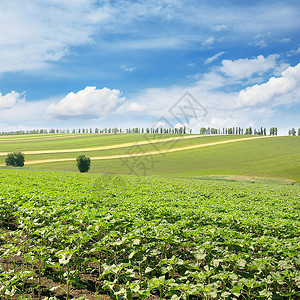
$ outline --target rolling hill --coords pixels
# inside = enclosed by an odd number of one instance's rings
[[[300,182],[300,137],[282,137],[227,135],[187,135],[117,134],[50,134],[39,136],[35,135],[27,136],[0,136],[0,159],[4,159],[7,152],[19,150],[25,153],[26,157],[25,166],[31,168],[76,171],[75,158],[82,153],[90,157],[92,161],[91,173],[148,175],[157,176],[186,177],[195,177],[213,175],[227,175],[289,179]]]

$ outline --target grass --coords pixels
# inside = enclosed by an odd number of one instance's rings
[[[138,145],[138,149],[135,144],[129,147],[124,147],[127,143],[106,145],[102,145],[110,147],[117,146],[118,148],[99,150],[88,151],[86,147],[85,148],[81,148],[83,153],[87,156],[93,157],[100,156],[107,156],[124,154],[145,152],[152,151],[158,151],[171,149],[188,146],[195,145],[199,145],[216,142],[228,140],[228,137],[224,136],[200,136],[195,138],[182,140],[175,140],[165,141],[159,142],[159,139],[150,139],[154,142],[144,145]],[[77,149],[73,148],[77,152],[70,150],[66,149],[66,152],[62,153],[56,153],[34,154],[26,154],[26,161],[47,159],[66,158],[73,158],[75,159],[78,155]],[[241,136],[234,136],[230,139],[241,139]],[[138,140],[135,142],[142,142],[143,140]],[[144,140],[146,142],[148,140]]]
[[[140,152],[160,150],[179,147],[198,145],[248,137],[236,135],[229,135],[225,136],[201,136],[195,138],[174,142],[172,141],[135,147],[124,147],[104,150],[60,153],[26,155],[25,163],[34,160],[52,159],[75,158],[72,162],[56,162],[32,165],[31,168],[55,170],[77,171],[75,159],[81,152],[92,158],[91,173],[126,174],[134,173],[140,175],[183,177],[195,177],[211,175],[227,175],[274,178],[282,178],[300,182],[300,137],[275,137],[264,139],[249,140],[236,143],[224,144],[201,148],[151,156],[134,157],[125,159],[93,160],[93,157],[126,154],[136,151]],[[61,135],[53,134],[40,136],[0,136],[0,153],[18,150],[24,151],[70,149],[77,149],[104,146],[113,146],[117,147],[125,144],[145,141],[145,134],[69,134]],[[178,135],[150,135],[146,137],[156,140],[163,138],[178,137]]]
[[[118,159],[102,161],[92,160],[91,172],[96,173],[119,174],[129,174],[131,167],[136,166],[135,170],[141,175],[144,175],[143,166],[147,168],[146,175],[163,176],[191,177],[207,175],[239,175],[289,179],[300,182],[300,137],[274,137],[276,138],[257,140],[250,140],[237,143],[227,144],[172,153],[150,157],[141,157],[137,160],[136,158]],[[53,163],[37,165],[37,168],[48,169],[58,169],[76,171],[76,165],[72,162],[60,162],[59,167]]]
[[[83,148],[99,146],[104,146],[136,142],[145,140],[144,134],[66,134],[61,135],[51,134],[53,135],[29,136],[7,136],[0,136],[0,152],[6,152],[18,150],[23,151],[59,149],[79,148]],[[173,134],[164,134],[162,138],[178,137],[178,135]],[[152,139],[158,138],[162,135],[156,134],[148,136]]]

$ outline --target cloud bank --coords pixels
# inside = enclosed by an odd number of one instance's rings
[[[26,125],[35,123],[45,127],[43,122],[50,124],[70,124],[73,118],[75,125],[80,118],[92,126],[92,120],[100,121],[101,127],[114,126],[117,121],[119,126],[123,126],[119,120],[128,120],[127,124],[140,120],[133,126],[150,126],[156,122],[164,122],[169,128],[169,124],[176,124],[170,110],[186,91],[189,91],[208,112],[207,116],[196,119],[192,117],[186,125],[196,132],[202,127],[227,127],[234,126],[249,127],[258,122],[260,126],[277,126],[272,119],[280,105],[300,105],[300,63],[295,66],[290,66],[280,73],[278,77],[268,75],[274,73],[282,64],[277,54],[267,56],[259,56],[255,58],[235,60],[226,65],[224,61],[217,67],[212,67],[208,73],[201,74],[198,79],[188,85],[177,85],[161,88],[150,88],[138,91],[124,98],[120,90],[105,88],[98,89],[94,86],[88,86],[77,92],[71,92],[64,97],[54,100],[30,102],[25,102],[25,96],[16,92],[12,92],[5,95],[0,94],[0,117],[2,124],[7,123],[11,120],[16,119]],[[267,78],[262,84],[248,84],[246,88],[241,88],[235,91],[227,87],[243,81],[249,82],[259,72]],[[250,70],[246,75],[242,70],[247,66]],[[241,66],[241,74],[236,71],[237,66]],[[233,73],[233,77],[228,76]]]

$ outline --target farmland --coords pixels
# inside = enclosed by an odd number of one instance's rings
[[[35,299],[49,297],[60,299],[85,297],[89,299],[150,299],[272,299],[296,299],[300,297],[300,245],[299,241],[300,227],[300,185],[235,182],[211,180],[81,174],[68,172],[1,169],[0,198],[0,250],[1,254],[0,291],[3,299]]]
[[[274,178],[281,178],[300,182],[300,137],[269,137],[234,135],[217,136],[213,135],[172,135],[166,134],[162,135],[128,134],[45,134],[45,135],[11,136],[0,136],[0,164],[4,165],[4,158],[7,152],[19,150],[25,153],[26,157],[25,166],[34,169],[76,171],[75,159],[81,153],[91,157],[92,165],[90,172],[112,174],[131,174],[158,176],[196,177],[211,175],[231,175]],[[148,164],[144,167],[148,171],[138,170],[134,173],[130,168],[136,164],[145,165],[148,159]],[[137,163],[135,155],[142,155]]]
[[[25,153],[25,168],[0,167],[0,299],[52,299],[220,299],[299,299],[300,295],[300,171],[300,137],[267,137],[232,135],[226,136],[122,134],[118,135],[76,134],[48,134],[50,135],[0,136],[0,159],[4,160],[6,153],[19,150]],[[91,173],[81,174],[76,169],[75,158],[82,153],[88,155],[92,161]],[[223,180],[221,176],[230,176],[235,180]],[[148,176],[133,176],[129,173]],[[236,182],[237,178],[244,180]]]

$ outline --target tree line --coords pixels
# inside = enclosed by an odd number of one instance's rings
[[[293,128],[288,131],[288,135],[295,136],[296,136],[296,132],[295,128]],[[298,130],[297,135],[300,136],[300,128],[298,128]]]
[[[258,129],[255,129],[251,127],[245,129],[240,127],[232,127],[219,129],[207,127],[209,128],[202,127],[200,130],[200,134],[220,134],[224,135],[229,134],[236,134],[241,135],[245,134],[246,135],[267,135],[267,129],[262,127]],[[277,127],[273,127],[269,129],[269,135],[277,135],[278,133],[278,129]]]
[[[122,129],[117,127],[111,128],[102,128],[104,129],[96,128],[73,128],[72,130],[68,129],[42,129],[11,131],[8,132],[4,131],[0,132],[0,135],[15,135],[38,134],[48,134],[79,133],[86,134],[84,133],[108,134],[127,133],[168,134],[193,134],[192,130],[184,126],[177,128],[165,128],[161,127],[155,128],[138,128],[140,127]],[[219,134],[224,135],[228,134],[249,135],[278,135],[278,127],[272,127],[268,130],[262,127],[258,128],[254,128],[250,127],[243,129],[245,128],[237,127],[221,128],[201,127],[199,133],[202,134]],[[300,136],[300,127],[296,132],[296,128],[288,129],[288,135],[295,136],[297,135]]]

